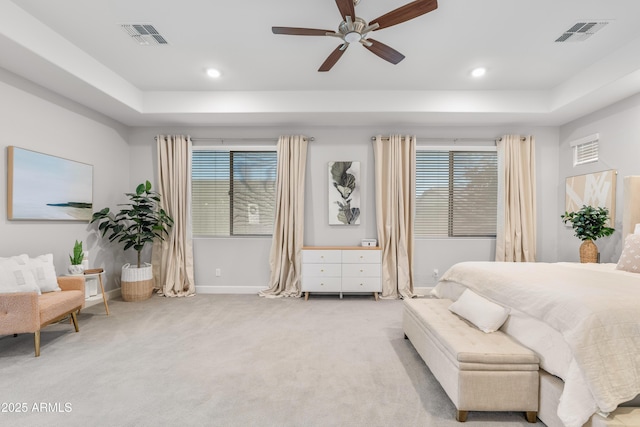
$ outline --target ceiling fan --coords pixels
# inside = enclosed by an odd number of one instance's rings
[[[351,43],[359,42],[374,54],[393,64],[397,64],[405,58],[400,52],[376,40],[368,38],[369,32],[378,30],[402,23],[437,9],[437,0],[416,0],[389,12],[373,20],[368,23],[355,15],[355,5],[361,0],[335,0],[343,20],[338,27],[338,31],[305,28],[285,27],[272,27],[272,33],[277,34],[312,36],[328,36],[341,38],[342,42],[328,57],[317,71],[324,72],[329,71],[337,62]]]

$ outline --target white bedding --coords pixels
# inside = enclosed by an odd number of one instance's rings
[[[514,315],[506,329],[524,325],[528,316],[543,322],[561,334],[562,340],[548,330],[527,338],[532,349],[545,357],[542,368],[564,379],[565,387],[558,409],[558,416],[569,427],[582,426],[594,412],[611,412],[621,403],[632,399],[640,393],[640,274],[615,270],[615,264],[524,263],[465,262],[455,265],[444,274],[440,283],[436,286],[435,293],[453,299],[466,287],[491,300],[512,309]],[[569,355],[558,347],[558,353],[541,352],[540,346],[545,344],[545,334],[557,344],[563,343],[571,350]]]

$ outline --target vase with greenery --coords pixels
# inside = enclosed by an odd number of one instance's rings
[[[615,230],[607,225],[609,221],[609,210],[605,207],[595,207],[583,205],[580,210],[573,212],[566,212],[560,217],[565,224],[571,223],[575,236],[582,240],[583,242],[580,248],[580,256],[581,262],[597,262],[598,258],[598,249],[594,242],[599,238],[611,235]]]
[[[84,257],[83,247],[83,243],[76,240],[73,249],[73,253],[69,255],[70,263],[69,269],[69,273],[75,275],[82,274],[84,270],[82,266],[82,262]]]
[[[160,194],[152,190],[151,182],[147,181],[137,186],[135,193],[126,193],[130,203],[117,205],[122,207],[119,212],[113,214],[108,207],[93,214],[91,223],[97,222],[99,231],[103,237],[108,236],[109,241],[121,243],[125,250],[132,248],[137,252],[137,268],[140,272],[136,271],[128,265],[123,267],[121,284],[123,299],[130,301],[141,300],[150,297],[153,291],[153,280],[150,264],[142,264],[142,252],[147,243],[151,243],[157,239],[163,240],[173,225],[173,220],[164,209],[160,208]],[[124,288],[130,285],[136,287],[130,292]]]

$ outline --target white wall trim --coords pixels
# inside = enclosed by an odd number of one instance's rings
[[[418,295],[429,295],[433,287],[414,287],[414,293]]]
[[[599,133],[595,133],[595,134],[590,135],[574,140],[570,141],[569,144],[570,147],[573,147],[587,143],[597,141],[599,141]]]
[[[91,307],[95,305],[103,305],[103,301],[101,291],[95,296],[93,296],[88,299],[85,299],[85,308]],[[107,301],[117,298],[121,297],[121,288],[117,288],[109,291],[106,291],[105,294]]]

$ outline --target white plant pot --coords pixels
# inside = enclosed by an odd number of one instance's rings
[[[82,275],[84,271],[84,267],[81,265],[70,265],[68,268],[69,274],[74,275]]]
[[[141,301],[150,298],[153,293],[154,285],[152,266],[151,264],[146,263],[140,268],[126,264],[122,267],[121,280],[121,291],[123,300],[131,302]]]

